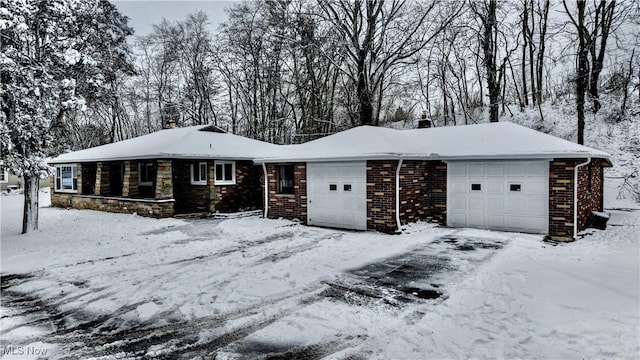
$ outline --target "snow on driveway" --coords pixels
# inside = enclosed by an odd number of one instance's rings
[[[607,231],[594,231],[576,243],[556,245],[542,242],[542,236],[463,229],[443,228],[424,223],[410,225],[402,235],[342,231],[302,226],[290,221],[254,217],[203,220],[151,219],[130,215],[42,207],[39,232],[19,236],[21,196],[2,197],[1,237],[2,313],[0,330],[2,351],[16,358],[36,358],[19,352],[48,350],[45,358],[128,358],[155,357],[252,358],[268,355],[305,358],[511,358],[515,357],[564,358],[606,357],[635,358],[639,355],[639,323],[638,212],[614,211]]]

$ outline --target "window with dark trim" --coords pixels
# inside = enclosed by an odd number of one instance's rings
[[[282,165],[278,167],[278,194],[294,194],[294,165]]]

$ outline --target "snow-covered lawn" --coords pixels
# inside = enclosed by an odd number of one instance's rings
[[[20,236],[22,196],[1,197],[2,316],[0,326],[2,352],[21,359],[37,356],[18,354],[22,351],[47,349],[46,358],[135,358],[145,356],[251,358],[265,354],[304,358],[635,358],[640,354],[639,238],[640,211],[613,211],[608,230],[592,232],[575,243],[555,245],[543,242],[541,236],[463,229],[449,229],[422,223],[408,226],[402,235],[342,231],[302,226],[291,221],[263,219],[257,216],[204,220],[151,219],[130,215],[50,208],[40,209],[40,231]]]

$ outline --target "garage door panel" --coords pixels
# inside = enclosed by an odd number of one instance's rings
[[[487,182],[487,193],[490,194],[503,194],[504,192],[504,186],[505,186],[503,181],[491,180]]]
[[[537,176],[546,177],[548,174],[549,168],[549,164],[544,162],[540,162],[536,163],[531,163],[527,164],[527,176]]]
[[[548,209],[548,201],[544,199],[527,199],[526,202],[527,213],[530,214],[535,214],[546,213]]]
[[[504,213],[505,209],[504,204],[504,199],[502,198],[488,198],[487,201],[487,213],[491,213],[493,214],[500,213],[500,214]]]
[[[485,215],[481,214],[473,213],[475,214],[469,214],[467,217],[469,226],[474,227],[484,227],[485,225]]]
[[[466,215],[463,213],[451,213],[447,215],[448,226],[466,226]]]
[[[366,162],[333,162],[329,163],[307,163],[307,186],[308,194],[307,203],[308,223],[314,225],[365,230],[366,226]]]
[[[527,165],[518,163],[519,164],[510,164],[506,165],[507,167],[507,176],[511,177],[513,176],[517,176],[521,177],[526,175],[526,166]]]
[[[447,165],[447,169],[449,176],[454,177],[466,177],[466,164],[452,163]]]
[[[493,161],[489,162],[448,162],[447,204],[448,214],[448,224],[452,226],[465,226],[512,231],[520,231],[538,233],[546,233],[548,229],[548,161]],[[463,178],[460,174],[466,174],[466,181],[464,192],[461,186]],[[480,184],[481,190],[472,190],[472,184]]]
[[[472,213],[484,212],[485,210],[485,203],[486,199],[482,197],[472,197],[468,199],[468,210]]]
[[[527,184],[526,189],[523,190],[529,195],[537,195],[546,196],[548,192],[548,180],[546,181],[529,181]]]
[[[462,212],[466,211],[466,199],[463,197],[458,197],[451,199],[451,200],[449,208],[449,211],[462,211]]]
[[[483,164],[469,164],[467,168],[467,172],[469,177],[484,177],[485,175],[485,165]]]
[[[504,175],[504,165],[499,163],[491,163],[487,164],[487,176],[492,177],[503,177]]]
[[[546,217],[530,217],[526,218],[525,228],[528,229],[535,228],[533,229],[541,228],[545,227],[548,221]]]
[[[453,179],[449,187],[451,192],[456,193],[464,194],[466,191],[466,180],[462,179],[463,180]]]
[[[517,213],[522,214],[527,213],[527,203],[526,199],[522,198],[507,198],[506,201],[506,212],[509,213]]]
[[[526,228],[526,217],[522,216],[516,216],[510,215],[512,216],[505,216],[505,228],[517,230],[525,230]]]
[[[504,216],[502,215],[492,215],[488,214],[487,216],[486,214],[486,224],[488,228],[500,229],[504,228]]]

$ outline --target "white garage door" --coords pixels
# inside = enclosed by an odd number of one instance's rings
[[[307,193],[308,199],[307,208],[309,225],[313,225],[362,230],[366,230],[366,162],[325,162],[321,163],[307,163]]]
[[[535,233],[548,233],[548,177],[549,161],[510,161],[508,162],[448,162],[447,167],[448,176],[447,193],[447,222],[449,226],[472,227],[477,228]]]

